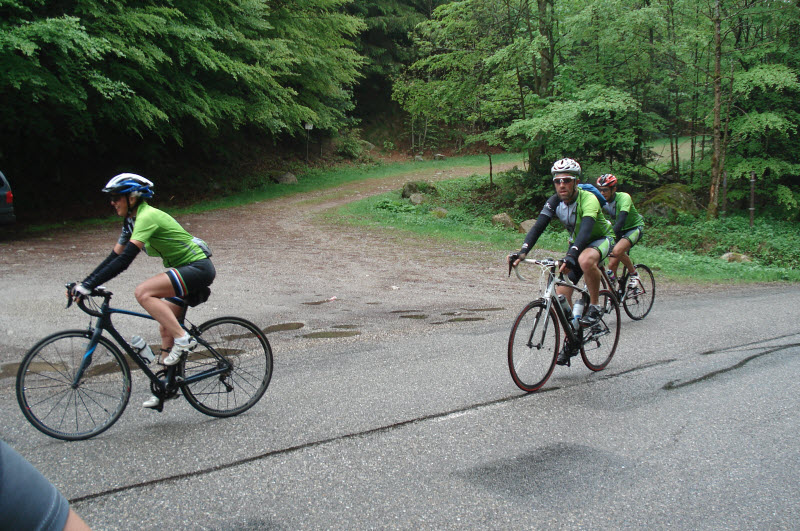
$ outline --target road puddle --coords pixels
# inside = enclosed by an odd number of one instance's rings
[[[295,330],[305,327],[304,323],[296,322],[291,322],[287,323],[284,323],[268,326],[261,331],[266,334],[283,331]]]
[[[318,301],[304,302],[301,304],[308,305],[321,305],[321,304],[333,302],[337,300],[337,297],[331,297],[331,298]]]
[[[0,366],[0,379],[16,377],[20,364],[21,363],[7,363]]]

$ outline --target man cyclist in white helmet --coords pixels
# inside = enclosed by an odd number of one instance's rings
[[[169,366],[177,364],[183,355],[194,349],[198,343],[180,326],[188,305],[193,306],[205,301],[210,293],[208,286],[213,282],[216,272],[210,259],[211,253],[205,242],[191,235],[170,215],[149,205],[146,200],[154,196],[153,182],[136,174],[124,173],[112,178],[101,191],[110,194],[110,200],[118,215],[124,219],[121,234],[110,255],[88,276],[72,288],[72,295],[76,298],[89,295],[93,289],[113,278],[126,269],[143,248],[150,256],[160,256],[167,271],[146,280],[137,286],[134,294],[138,302],[159,323],[162,351],[169,352],[162,362]],[[148,408],[158,408],[161,400],[154,395],[142,405]]]
[[[553,217],[557,217],[567,229],[570,235],[569,248],[560,269],[575,284],[583,275],[590,295],[590,305],[580,320],[582,326],[591,326],[598,322],[603,310],[599,305],[599,288],[601,280],[598,264],[607,257],[614,243],[612,226],[605,218],[598,199],[592,192],[579,188],[581,166],[573,159],[565,158],[554,162],[551,171],[556,193],[547,200],[536,222],[527,235],[520,251],[507,257],[509,263],[516,266],[528,253],[535,244]],[[570,358],[579,352],[579,346],[570,344],[565,338],[564,347],[559,354],[557,361],[559,365],[570,365]],[[564,295],[571,304],[573,290],[567,287],[559,286],[556,293]]]

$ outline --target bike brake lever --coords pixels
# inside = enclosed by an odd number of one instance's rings
[[[66,285],[67,290],[66,294],[67,298],[67,303],[66,308],[72,307],[71,306],[73,302],[73,299],[71,295],[71,291],[72,287],[74,287],[76,283],[70,283]]]
[[[520,257],[519,256],[518,254],[510,254],[508,258],[508,277],[510,277],[513,267],[513,262]]]

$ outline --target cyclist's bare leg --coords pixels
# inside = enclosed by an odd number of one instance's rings
[[[600,252],[594,248],[585,248],[578,257],[578,262],[583,272],[586,285],[590,295],[590,303],[596,305],[599,303],[599,289],[601,281],[601,275],[598,266],[601,256]]]
[[[161,347],[162,351],[169,352],[174,344],[174,338],[163,325],[159,325],[159,332],[162,340]],[[186,308],[177,305],[169,301],[165,301],[168,305],[175,315],[179,323],[183,321],[186,313]]]
[[[144,281],[136,287],[134,294],[139,303],[159,324],[162,338],[168,337],[173,340],[182,337],[185,333],[178,320],[178,316],[174,310],[176,306],[163,299],[176,296],[172,283],[166,273],[161,273]]]
[[[621,261],[630,274],[635,271],[633,262],[628,255],[628,253],[632,246],[630,241],[626,238],[621,238],[616,244],[609,258],[609,269],[613,271],[617,276],[617,270],[619,262]]]
[[[560,286],[556,286],[556,295],[564,295],[567,301],[571,306],[572,304],[573,288],[568,287],[558,285]]]

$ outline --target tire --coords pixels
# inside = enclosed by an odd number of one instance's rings
[[[205,414],[216,417],[228,417],[237,415],[247,410],[257,403],[266,391],[271,379],[273,367],[273,360],[271,348],[266,337],[258,327],[247,320],[235,317],[221,317],[209,321],[199,326],[201,338],[234,366],[230,371],[188,384],[182,386],[183,393],[188,402],[196,409]],[[208,370],[216,370],[222,363],[201,344],[181,363],[180,374],[185,378],[190,378]]]
[[[527,392],[533,392],[538,390],[544,385],[551,375],[555,367],[560,341],[560,329],[555,310],[551,308],[549,314],[549,318],[545,320],[546,301],[539,299],[528,304],[518,315],[511,329],[508,344],[508,363],[512,379],[519,388]],[[531,337],[536,326],[536,333]]]
[[[72,382],[85,354],[87,345],[93,335],[87,330],[68,330],[48,336],[35,345],[23,358],[18,371],[16,383],[17,400],[22,412],[31,424],[44,434],[63,440],[81,440],[90,438],[101,433],[114,424],[125,410],[131,393],[131,377],[129,367],[117,346],[102,335],[91,357],[91,363],[86,369],[77,387],[73,388]]]
[[[580,352],[585,365],[592,371],[599,371],[604,369],[610,362],[617,348],[620,332],[620,313],[619,306],[613,294],[606,289],[599,292],[599,305],[605,309],[598,323],[592,326],[583,329],[583,340]]]
[[[635,267],[638,272],[640,281],[638,288],[628,288],[628,292],[625,296],[622,302],[625,312],[632,320],[640,320],[647,316],[652,308],[654,302],[656,291],[654,277],[649,267],[642,264],[636,264]]]

